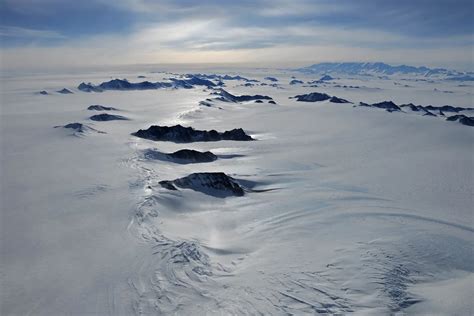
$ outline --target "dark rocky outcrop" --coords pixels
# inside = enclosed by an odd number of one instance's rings
[[[330,102],[335,103],[341,103],[339,104],[346,103],[352,103],[349,101],[341,98],[335,97],[337,96],[332,96],[329,100]]]
[[[256,100],[255,103],[263,103],[263,101],[261,100]]]
[[[218,197],[241,196],[245,194],[244,188],[233,178],[222,172],[207,172],[205,173],[193,173],[185,177],[174,180],[167,180],[159,182],[161,186],[169,190],[177,190],[177,187],[182,188],[190,189],[210,195]]]
[[[101,92],[105,90],[116,90],[120,91],[137,90],[152,90],[164,88],[181,88],[190,89],[196,86],[200,86],[213,87],[217,85],[211,81],[197,77],[191,77],[182,79],[170,78],[170,82],[155,82],[145,81],[136,83],[132,83],[125,79],[115,79],[102,83],[97,86],[91,84],[81,83],[78,87],[79,90],[87,92]]]
[[[413,111],[432,111],[449,112],[453,112],[457,113],[462,111],[473,110],[474,110],[474,108],[467,108],[451,106],[452,105],[437,106],[427,105],[429,106],[415,105],[411,103],[409,104],[404,104],[399,106],[402,108],[408,107]]]
[[[466,116],[464,115],[460,114],[462,115],[456,115],[450,116],[445,119],[448,121],[457,121],[462,118]]]
[[[372,104],[369,104],[361,102],[360,101],[359,106],[380,108],[389,111],[387,112],[401,111],[401,108],[397,105],[391,101],[385,101],[381,102]]]
[[[104,91],[100,88],[95,86],[90,83],[87,84],[83,82],[77,87],[80,91],[87,92],[102,92]]]
[[[203,152],[187,149],[183,149],[166,155],[170,157],[170,158],[184,160],[194,162],[211,162],[216,160],[217,156],[212,153],[211,151]]]
[[[100,89],[105,90],[148,90],[157,89],[158,85],[154,83],[147,81],[142,82],[138,83],[131,83],[128,81],[124,79],[114,79],[107,82],[104,82],[99,85]]]
[[[439,110],[437,111],[450,112],[458,112],[470,110],[474,110],[474,108],[470,108],[456,107],[448,105],[446,105],[438,107],[430,105],[423,107],[427,110],[434,111]]]
[[[327,94],[323,93],[313,92],[313,93],[302,95],[298,95],[294,97],[298,100],[296,101],[311,102],[317,102],[324,101],[328,100],[333,103],[351,103],[350,101],[334,96],[332,96],[332,97]]]
[[[201,101],[200,100],[199,105],[203,106],[212,107],[212,103],[209,102],[211,101],[207,101],[208,100],[204,101]]]
[[[184,79],[171,79],[176,86],[179,87],[186,87],[190,86],[191,87],[196,86],[200,86],[213,87],[217,85],[213,82],[209,80],[197,77],[190,77],[192,78]]]
[[[48,95],[49,93],[47,91],[43,90],[39,92],[38,93],[38,94],[43,95]]]
[[[106,113],[101,113],[103,114],[99,114],[91,116],[90,119],[94,121],[104,121],[121,120],[129,120],[129,119],[123,116],[118,115],[114,115]]]
[[[332,97],[327,94],[323,93],[314,92],[309,94],[299,95],[295,96],[295,97],[297,101],[308,102],[316,102],[328,100]]]
[[[97,130],[87,125],[80,123],[74,122],[76,123],[70,123],[65,125],[57,126],[53,127],[56,128],[62,128],[69,129],[73,130],[75,134],[83,134],[87,132],[94,132],[102,134],[105,134],[105,132]]]
[[[199,142],[218,141],[222,140],[245,141],[253,140],[253,138],[245,133],[241,128],[223,132],[222,133],[215,130],[205,131],[207,130],[196,130],[191,127],[184,127],[180,125],[170,126],[158,126],[154,125],[145,130],[140,130],[132,134],[133,135],[142,138],[158,141],[169,141],[179,143]]]
[[[334,78],[329,75],[325,75],[319,79],[320,82],[334,80]]]
[[[63,94],[73,94],[73,92],[68,89],[64,88],[61,90],[57,91],[58,93]]]
[[[334,87],[339,88],[344,88],[348,89],[347,88],[355,89],[359,89],[362,87],[358,86],[346,85],[341,85],[337,84],[335,85],[334,86]]]
[[[104,111],[120,111],[117,108],[104,106],[100,105],[92,105],[88,107],[87,110]]]
[[[462,124],[468,126],[474,126],[474,117],[469,117],[465,115],[461,114],[460,115],[456,115],[446,118],[447,121],[457,121]]]
[[[391,101],[384,101],[382,102],[371,104],[372,107],[375,107],[385,109],[389,111],[400,111],[401,109],[400,107],[393,102]]]
[[[303,84],[304,82],[300,80],[294,79],[289,82],[290,85]]]
[[[144,157],[148,159],[157,160],[170,161],[181,164],[200,163],[206,163],[215,161],[218,157],[211,152],[210,151],[204,152],[188,149],[184,149],[177,151],[173,153],[163,153],[153,149],[149,149],[144,151]]]
[[[276,102],[272,100],[268,101],[269,104],[276,104]]]
[[[274,82],[278,82],[278,79],[273,77],[266,77],[263,79]]]
[[[247,82],[258,82],[258,80],[245,78],[239,75],[233,76],[229,75],[205,74],[188,74],[187,77],[194,77],[221,81],[224,80],[239,80]]]
[[[436,117],[437,116],[433,113],[429,111],[427,111],[422,115],[425,116],[432,116]]]
[[[420,108],[412,103],[408,104],[406,104],[400,105],[400,108],[404,108],[406,107],[410,108],[411,111],[418,112],[420,111]]]
[[[474,117],[470,117],[464,116],[463,118],[459,119],[459,122],[464,125],[469,126],[474,126]]]
[[[78,132],[84,132],[85,130],[86,125],[84,125],[81,123],[70,123],[63,126],[56,126],[53,128],[58,128],[62,127],[63,128],[72,129]]]
[[[268,96],[262,95],[245,95],[237,96],[230,93],[223,89],[218,89],[218,91],[214,93],[214,94],[219,96],[218,100],[226,102],[235,102],[233,103],[239,102],[243,102],[257,100],[272,100],[272,98]]]

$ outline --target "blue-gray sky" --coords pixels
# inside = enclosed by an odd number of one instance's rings
[[[110,64],[236,62],[294,65],[324,61],[378,61],[472,69],[473,59],[474,0],[290,0],[236,0],[232,1],[202,0],[0,0],[0,29],[2,66],[11,68],[40,65],[47,66]]]

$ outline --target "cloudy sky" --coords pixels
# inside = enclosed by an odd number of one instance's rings
[[[263,65],[301,65],[324,61],[383,61],[396,64],[403,63],[473,70],[474,0],[245,0],[0,0],[0,50],[2,68],[85,66],[117,64],[180,63],[243,63]]]

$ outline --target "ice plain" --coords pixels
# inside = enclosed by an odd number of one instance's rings
[[[472,314],[473,234],[474,133],[472,127],[437,117],[356,106],[360,102],[373,103],[391,100],[398,104],[473,107],[473,85],[443,80],[420,81],[410,78],[381,78],[373,76],[335,76],[331,82],[312,84],[289,84],[291,80],[314,81],[321,76],[282,69],[199,69],[204,73],[238,75],[265,83],[265,77],[279,78],[275,85],[247,85],[245,80],[223,80],[225,90],[235,95],[268,95],[277,103],[225,102],[212,94],[214,89],[196,85],[192,88],[123,91],[83,92],[76,89],[82,81],[97,84],[119,77],[138,83],[142,74],[153,82],[191,71],[171,68],[171,73],[134,71],[19,76],[3,76],[1,104],[1,315],[105,315],[304,314]],[[131,134],[152,125],[179,125],[198,129],[223,131],[240,128],[257,140],[179,143],[155,141],[135,137]],[[247,189],[243,196],[220,197],[185,188],[169,191],[158,183],[197,173],[224,172]],[[184,149],[213,152],[219,159],[209,163],[178,163],[163,159],[150,159],[145,153],[151,149],[169,153]],[[299,102],[289,97],[314,92],[324,93],[351,101],[348,105],[329,102]],[[129,120],[91,121],[91,104],[121,109],[106,113],[124,116]],[[89,127],[83,132],[55,127],[77,122]],[[55,93],[66,87],[72,94]]]

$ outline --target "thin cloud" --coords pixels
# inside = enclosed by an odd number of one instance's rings
[[[472,64],[473,39],[471,2],[464,0],[454,3],[446,0],[418,1],[401,0],[396,2],[384,0],[337,1],[325,0],[242,0],[233,2],[216,0],[91,0],[86,3],[69,0],[44,0],[40,6],[40,0],[4,0],[0,17],[8,17],[0,31],[2,46],[0,53],[6,54],[13,64],[18,64],[36,53],[47,56],[49,52],[57,53],[58,59],[44,62],[69,64],[74,63],[136,63],[233,61],[252,62],[266,61],[299,63],[305,61],[319,60],[323,57],[338,56],[345,60],[354,60],[358,58],[355,52],[361,52],[371,60],[386,61],[403,59],[404,63],[435,62],[432,58],[437,57],[439,66],[449,66],[454,59],[467,65]],[[61,51],[76,57],[74,62],[62,56]],[[64,21],[72,9],[77,16]],[[55,12],[46,18],[45,12]],[[332,49],[332,54],[326,53]]]
[[[0,26],[0,36],[3,37],[29,38],[36,39],[62,39],[66,38],[65,36],[56,31],[52,30],[45,30],[33,29],[11,26]]]

